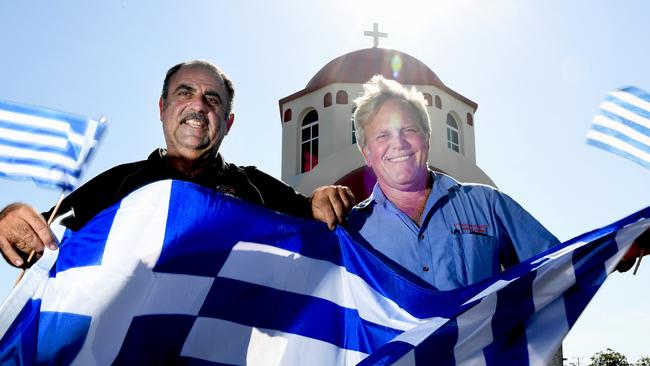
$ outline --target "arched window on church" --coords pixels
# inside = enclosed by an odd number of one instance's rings
[[[348,104],[348,96],[347,92],[343,91],[344,90],[339,90],[336,95],[336,104]]]
[[[460,132],[459,128],[458,123],[454,117],[450,113],[447,116],[447,142],[448,148],[456,152],[460,152]]]
[[[318,114],[314,109],[306,114],[302,121],[301,136],[301,173],[307,172],[313,169],[318,163],[318,138],[319,134],[318,127]]]
[[[325,94],[323,101],[323,107],[328,107],[332,105],[332,94],[329,92]]]
[[[284,115],[283,122],[287,122],[291,120],[292,118],[292,109],[290,108],[286,110],[285,109]]]
[[[438,109],[442,109],[442,102],[440,96],[436,95],[435,98],[435,105]]]
[[[467,113],[467,123],[469,126],[473,126],[473,117],[471,113]]]
[[[431,94],[427,93],[423,93],[423,95],[426,101],[426,106],[432,106],[432,98]]]

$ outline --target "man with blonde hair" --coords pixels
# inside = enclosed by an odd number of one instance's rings
[[[430,142],[431,129],[424,97],[415,88],[407,89],[395,81],[376,75],[364,87],[365,94],[355,100],[356,107],[354,118],[358,146],[367,164],[375,173],[377,182],[370,197],[355,207],[348,216],[348,228],[356,232],[374,248],[439,290],[448,290],[475,283],[492,276],[513,265],[559,243],[557,239],[510,197],[492,187],[476,184],[463,184],[444,174],[432,171],[427,164]]]

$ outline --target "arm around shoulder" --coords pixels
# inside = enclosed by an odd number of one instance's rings
[[[245,167],[245,172],[253,184],[259,191],[264,201],[264,205],[274,210],[298,217],[315,219],[325,223],[332,229],[337,224],[342,223],[345,216],[354,205],[354,196],[348,187],[331,185],[320,187],[314,190],[309,198],[295,191],[292,187],[277,179],[253,167]]]

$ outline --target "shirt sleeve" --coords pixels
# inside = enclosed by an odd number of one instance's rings
[[[97,177],[81,186],[64,198],[61,205],[57,211],[56,216],[67,215],[61,224],[74,231],[77,231],[104,208],[108,207],[110,203],[105,192],[101,190],[102,185],[98,183],[102,180]],[[44,213],[44,217],[49,218],[53,211],[53,206],[48,212]]]
[[[538,221],[515,201],[507,195],[498,191],[494,191],[494,207],[495,213],[500,225],[505,232],[508,238],[500,238],[511,244],[505,246],[501,259],[503,264],[506,268],[529,258],[560,243],[558,239],[551,233]]]
[[[310,198],[303,195],[295,191],[292,187],[277,179],[261,171],[254,167],[245,167],[244,169],[248,178],[257,189],[262,197],[265,206],[276,211],[290,215],[303,218],[312,219]]]
[[[61,221],[61,224],[74,231],[81,229],[85,224],[102,211],[118,201],[131,191],[123,188],[125,179],[134,171],[140,168],[140,162],[117,166],[102,173],[93,178],[72,192],[63,200],[61,205],[56,214],[57,217],[65,214],[66,218]],[[51,208],[49,211],[43,214],[45,218],[49,218],[54,208]],[[66,215],[71,211],[72,215]]]

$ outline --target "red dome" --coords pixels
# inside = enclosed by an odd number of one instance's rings
[[[303,90],[281,99],[279,102],[281,110],[283,104],[333,83],[352,83],[363,84],[376,74],[380,74],[389,79],[395,80],[403,84],[412,85],[430,85],[438,87],[471,106],[476,111],[477,104],[447,87],[429,67],[417,59],[405,53],[395,50],[380,48],[368,48],[351,52],[336,58],[328,63],[315,74]]]
[[[313,91],[335,82],[356,83],[364,83],[376,74],[380,74],[389,79],[393,79],[403,84],[418,85],[435,85],[440,87],[445,86],[432,70],[423,63],[408,54],[394,50],[379,48],[367,48],[343,55],[331,61],[322,68],[308,83],[305,90]]]

